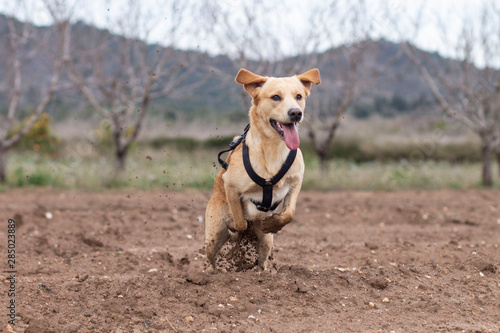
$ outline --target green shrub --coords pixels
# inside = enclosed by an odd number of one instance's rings
[[[49,172],[45,172],[40,170],[37,170],[36,172],[32,174],[27,178],[28,182],[29,185],[42,186],[54,185],[54,180],[52,176]]]
[[[214,138],[205,139],[207,140],[203,141],[203,146],[207,148],[211,148],[224,149],[228,148],[229,144],[233,141],[234,136],[218,136]]]
[[[31,185],[38,186],[57,186],[59,185],[54,176],[50,173],[46,171],[37,169],[36,171],[29,175],[22,166],[17,168],[14,172],[14,182],[15,186],[20,187]]]
[[[174,147],[181,150],[186,150],[190,151],[197,148],[201,145],[200,141],[194,138],[190,137],[178,137],[174,138],[164,137],[159,137],[150,141],[149,144],[152,148],[158,149],[170,146]]]
[[[24,171],[24,168],[22,167],[17,167],[14,173],[15,177],[15,185],[19,187],[27,185],[27,177]]]

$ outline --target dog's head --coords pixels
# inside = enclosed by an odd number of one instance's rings
[[[236,82],[244,85],[244,87],[252,97],[253,106],[250,111],[250,117],[251,125],[259,128],[259,132],[269,137],[281,138],[290,150],[294,150],[298,148],[300,143],[297,128],[298,124],[303,120],[305,107],[306,98],[309,94],[313,83],[317,85],[321,84],[320,74],[318,69],[313,69],[302,74],[290,77],[279,78],[269,77],[264,77],[253,73],[245,69],[241,69],[236,76]]]

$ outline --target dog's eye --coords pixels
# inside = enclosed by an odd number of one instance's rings
[[[302,99],[302,95],[301,94],[297,94],[296,96],[296,100],[300,101]]]
[[[278,95],[274,95],[270,98],[274,101],[281,101],[281,97]]]

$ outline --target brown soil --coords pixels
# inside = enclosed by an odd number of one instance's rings
[[[271,272],[260,274],[252,269],[240,270],[250,265],[244,255],[234,260],[225,257],[225,271],[215,275],[207,272],[206,259],[203,254],[203,215],[210,193],[193,191],[180,192],[140,191],[93,193],[34,189],[9,191],[0,195],[1,240],[4,266],[6,262],[7,219],[17,219],[16,266],[18,273],[16,301],[17,315],[23,318],[12,327],[14,332],[199,332],[203,331],[238,332],[500,332],[500,190],[445,191],[301,193],[296,219],[276,236]],[[2,295],[2,329],[9,331],[6,320],[9,283],[3,282],[0,291]],[[228,247],[225,256],[239,251]],[[248,240],[241,248],[250,248]],[[2,282],[9,275],[2,272]]]

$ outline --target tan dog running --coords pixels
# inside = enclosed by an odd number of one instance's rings
[[[250,128],[242,144],[238,145],[227,157],[228,168],[220,171],[214,180],[214,193],[207,206],[205,220],[205,248],[208,259],[213,268],[216,269],[216,258],[220,250],[229,238],[234,241],[239,240],[242,232],[246,230],[249,222],[253,224],[253,228],[258,242],[258,264],[260,270],[267,270],[267,261],[273,247],[273,235],[293,220],[298,196],[302,184],[304,169],[303,157],[299,147],[299,139],[297,126],[303,119],[306,97],[309,95],[312,83],[319,85],[321,81],[318,69],[314,69],[297,76],[281,78],[265,77],[253,73],[245,69],[241,69],[236,76],[236,82],[242,84],[252,98],[252,106],[249,112]],[[262,187],[252,180],[244,165],[243,150],[245,143],[248,148],[249,161],[256,174],[267,181],[280,172],[291,151],[297,150],[295,158],[282,178],[275,184],[270,186],[272,193],[272,204],[267,211],[259,210],[264,200]],[[282,202],[282,207],[276,207]]]

